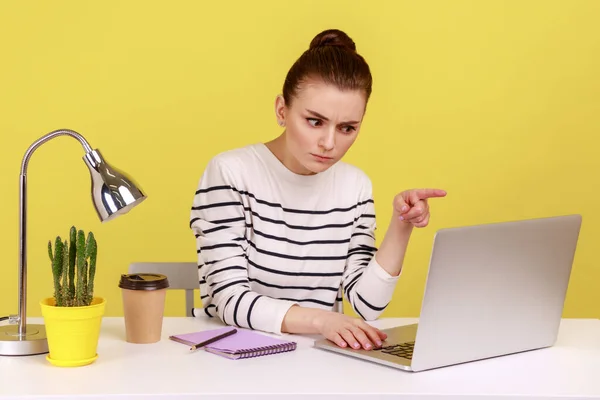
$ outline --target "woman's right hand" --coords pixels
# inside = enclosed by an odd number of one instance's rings
[[[386,339],[387,335],[383,332],[376,328],[371,326],[361,319],[351,317],[341,313],[328,311],[320,314],[314,318],[314,322],[315,326],[321,335],[343,348],[349,346],[355,349],[360,349],[361,347],[366,350],[371,350],[382,346],[382,341]]]

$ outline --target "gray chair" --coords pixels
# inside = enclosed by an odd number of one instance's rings
[[[134,262],[129,265],[128,273],[157,273],[167,276],[169,283],[169,290],[185,290],[185,314],[188,318],[192,316],[192,310],[194,306],[194,290],[199,288],[199,284],[198,267],[196,262]]]

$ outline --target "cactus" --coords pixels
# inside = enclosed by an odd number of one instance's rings
[[[68,242],[66,239],[63,244],[63,257],[62,272],[61,276],[62,282],[61,292],[62,300],[62,306],[69,306],[69,298],[68,275],[69,257],[68,248]]]
[[[70,230],[70,236],[69,259],[69,298],[72,299],[75,297],[75,275],[76,253],[76,238],[77,230],[73,225]]]
[[[52,258],[52,271],[54,279],[54,294],[57,307],[58,306],[63,306],[61,284],[60,279],[62,275],[63,258],[64,252],[62,246],[63,244],[61,239],[58,235],[55,242],[55,252]]]
[[[86,239],[85,231],[77,230],[73,225],[70,230],[69,240],[62,240],[59,235],[55,238],[54,250],[51,241],[48,242],[48,253],[51,263],[54,286],[54,295],[56,306],[65,307],[87,306],[92,303],[94,292],[94,280],[96,271],[97,251],[97,244],[93,233],[89,232]]]
[[[77,281],[75,299],[75,305],[79,306],[83,305],[84,301],[83,297],[84,293],[84,268],[85,260],[84,256],[85,238],[83,231],[79,230],[77,234],[76,251],[77,257],[76,261],[77,267]]]
[[[49,240],[48,245],[48,253],[51,261],[53,262],[53,257],[51,240],[50,242]]]
[[[93,286],[96,268],[97,248],[97,244],[94,236],[92,232],[89,232],[88,235],[85,254],[87,259],[89,257],[89,279],[87,287],[87,297],[92,299],[93,295],[94,286]]]

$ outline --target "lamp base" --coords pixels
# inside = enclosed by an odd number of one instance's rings
[[[36,324],[27,324],[25,336],[19,336],[18,329],[18,325],[10,325],[0,326],[0,356],[22,356],[44,354],[49,352],[48,344],[46,334],[45,326]]]

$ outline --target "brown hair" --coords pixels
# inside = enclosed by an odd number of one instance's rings
[[[367,102],[371,94],[372,86],[372,78],[369,66],[361,55],[356,52],[356,46],[353,40],[344,32],[336,29],[328,29],[315,36],[311,42],[309,48],[296,61],[289,70],[283,85],[283,96],[287,106],[291,105],[292,98],[296,95],[302,84],[310,79],[316,79],[335,86],[342,90],[364,90]]]

